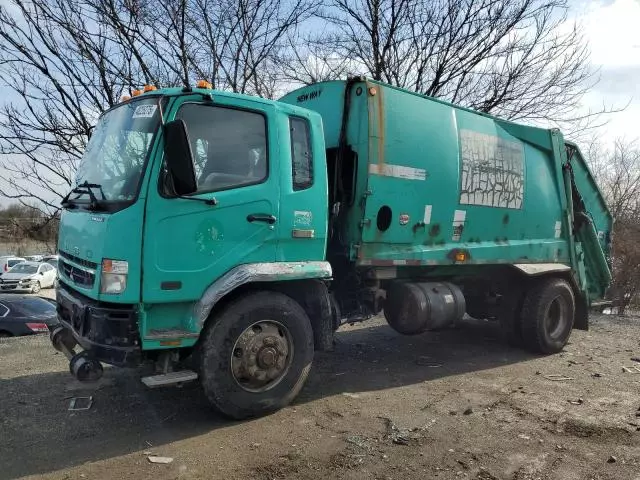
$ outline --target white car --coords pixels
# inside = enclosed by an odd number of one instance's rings
[[[0,256],[0,275],[5,272],[6,272],[12,267],[19,263],[27,261],[24,257],[8,256]]]
[[[16,265],[0,276],[0,291],[29,291],[33,293],[38,293],[41,288],[53,287],[56,277],[56,270],[50,265],[46,263],[27,262],[23,262]]]

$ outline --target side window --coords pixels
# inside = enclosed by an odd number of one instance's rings
[[[0,304],[0,318],[5,317],[9,312],[9,308],[7,308],[4,304]]]
[[[182,106],[176,115],[176,119],[182,119],[186,124],[193,153],[198,192],[208,192],[233,188],[260,183],[267,179],[268,171],[266,117],[260,113],[223,107],[188,103]]]
[[[304,190],[312,186],[313,182],[312,154],[311,149],[309,125],[305,119],[291,116],[290,121],[291,149],[293,186],[294,191]]]

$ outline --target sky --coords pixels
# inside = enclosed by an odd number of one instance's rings
[[[582,24],[586,36],[589,41],[593,66],[599,70],[600,81],[585,97],[583,102],[585,110],[597,110],[603,107],[619,109],[626,106],[624,111],[607,116],[608,123],[598,130],[599,139],[608,145],[618,138],[623,138],[630,141],[640,137],[640,0],[603,0],[597,1],[575,0],[572,4],[572,19]]]

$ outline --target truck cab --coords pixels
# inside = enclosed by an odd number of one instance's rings
[[[331,277],[331,268],[324,258],[327,230],[327,188],[324,140],[320,116],[312,111],[259,98],[195,88],[152,91],[129,99],[104,113],[96,126],[77,172],[76,187],[65,200],[60,225],[58,307],[59,317],[84,351],[77,359],[86,371],[83,375],[95,378],[96,361],[121,366],[134,366],[149,358],[162,357],[163,351],[183,351],[195,345],[214,306],[224,308],[217,300],[249,280],[263,282],[263,288],[288,280],[287,289],[295,288],[294,281],[313,282],[315,288],[327,290],[323,281]],[[167,162],[169,154],[194,166],[176,173]],[[225,297],[224,304],[232,303],[232,297]]]

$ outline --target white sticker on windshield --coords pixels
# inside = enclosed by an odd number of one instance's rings
[[[133,113],[132,118],[150,118],[154,115],[158,105],[152,104],[148,104],[146,105],[141,105],[137,106]]]

